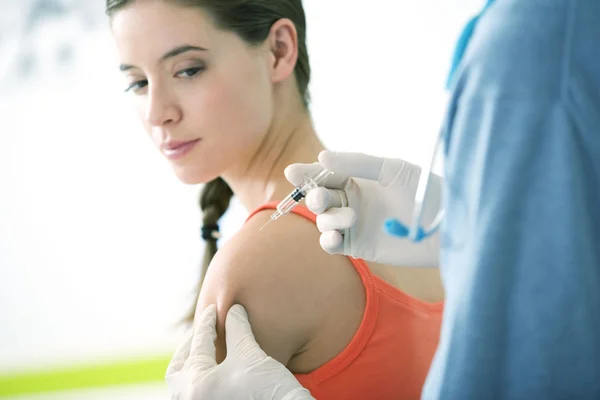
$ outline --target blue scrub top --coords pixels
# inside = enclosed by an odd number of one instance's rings
[[[423,399],[600,399],[600,0],[496,0],[474,25],[473,35],[452,80],[452,98],[446,121],[445,218],[441,228],[441,271],[447,293],[440,343],[423,391]]]

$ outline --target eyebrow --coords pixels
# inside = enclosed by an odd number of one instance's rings
[[[208,51],[207,49],[202,47],[189,45],[183,45],[174,48],[167,52],[160,58],[159,62],[163,62],[168,59],[187,52],[192,51]],[[133,65],[121,64],[119,67],[120,71],[126,71],[137,67],[133,66]]]

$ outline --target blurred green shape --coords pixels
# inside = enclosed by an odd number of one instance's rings
[[[99,364],[75,366],[49,370],[27,371],[16,373],[0,374],[0,396],[44,393],[60,391],[66,391],[80,389],[105,388],[115,386],[148,383],[163,381],[166,369],[172,356],[157,356],[143,359],[108,362]]]

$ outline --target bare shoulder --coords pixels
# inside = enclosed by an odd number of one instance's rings
[[[309,243],[311,238],[318,244],[318,231],[312,222],[292,214],[270,224],[260,232],[260,229],[268,220],[272,210],[266,210],[255,215],[222,247],[214,258],[209,270],[210,275],[218,275],[227,279],[227,291],[236,290],[236,300],[247,300],[248,293],[253,293],[252,300],[264,299],[270,300],[280,292],[287,293],[284,302],[293,300],[289,291],[313,282],[312,274],[318,254],[314,254]]]
[[[324,327],[328,315],[328,308],[336,306],[329,301],[341,287],[346,287],[345,280],[351,285],[357,281],[346,257],[330,256],[319,247],[319,233],[314,223],[298,215],[289,215],[269,224],[264,230],[258,231],[267,222],[272,211],[266,210],[255,215],[219,250],[207,272],[199,302],[199,310],[212,303],[216,303],[219,311],[218,323],[222,334],[224,319],[227,311],[234,303],[242,304],[247,310],[257,341],[270,356],[285,364],[296,354]]]

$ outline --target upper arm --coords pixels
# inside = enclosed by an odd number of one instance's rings
[[[315,311],[315,302],[318,297],[319,286],[315,284],[314,268],[317,263],[305,248],[318,246],[318,232],[312,223],[292,214],[259,233],[259,228],[267,221],[269,213],[262,212],[256,215],[245,224],[240,231],[223,246],[214,257],[206,275],[198,302],[198,312],[210,304],[216,304],[218,309],[217,330],[217,356],[219,363],[225,356],[225,316],[230,307],[236,303],[245,306],[257,342],[267,354],[285,365],[307,343],[318,324],[318,315]],[[312,245],[305,242],[314,236]],[[307,238],[303,242],[297,238]]]

